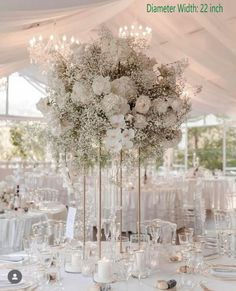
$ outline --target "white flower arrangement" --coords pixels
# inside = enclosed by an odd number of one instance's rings
[[[98,146],[102,144],[108,151],[116,152],[140,148],[143,158],[158,157],[168,146],[173,146],[181,140],[181,134],[180,127],[191,107],[190,100],[184,95],[185,83],[182,77],[186,65],[185,61],[160,66],[155,59],[149,57],[142,51],[135,49],[137,45],[133,38],[124,39],[114,37],[108,29],[104,28],[100,32],[99,38],[91,43],[85,44],[74,44],[71,48],[71,54],[65,58],[54,51],[54,64],[50,67],[48,75],[49,80],[48,97],[40,100],[38,104],[38,108],[46,118],[51,129],[51,138],[56,148],[61,152],[72,154],[82,164],[88,166],[96,159]]]
[[[7,176],[5,179],[5,181],[0,182],[0,203],[4,203],[6,207],[7,207],[14,195],[14,188],[15,184],[13,186],[13,181],[15,182],[15,180],[13,176]]]

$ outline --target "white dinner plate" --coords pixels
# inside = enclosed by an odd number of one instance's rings
[[[208,275],[214,278],[227,281],[236,281],[236,265],[230,265],[218,264],[217,264],[209,266],[206,270],[206,275]]]

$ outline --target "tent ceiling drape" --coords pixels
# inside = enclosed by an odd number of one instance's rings
[[[38,78],[37,73],[28,66],[29,62],[27,50],[28,41],[34,35],[40,35],[49,36],[54,30],[58,33],[65,33],[69,35],[74,35],[82,41],[86,41],[96,36],[98,25],[105,22],[116,34],[120,25],[131,24],[136,21],[153,28],[153,35],[150,53],[157,58],[159,62],[172,62],[178,59],[189,58],[190,65],[186,73],[187,79],[194,84],[201,84],[203,88],[202,93],[193,98],[193,106],[195,113],[220,113],[236,115],[236,2],[227,0],[219,1],[224,8],[224,13],[220,14],[205,13],[179,14],[152,14],[146,12],[146,3],[151,2],[157,5],[166,5],[175,3],[175,0],[160,0],[156,1],[134,0],[62,0],[53,1],[9,0],[0,2],[0,77],[24,68],[25,74]],[[56,27],[52,26],[56,20]]]

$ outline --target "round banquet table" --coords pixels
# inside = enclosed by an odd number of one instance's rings
[[[206,209],[227,209],[228,203],[227,198],[228,194],[232,193],[234,188],[235,180],[234,178],[229,178],[221,177],[223,178],[207,179],[204,180],[203,191],[203,196],[205,200],[205,205]]]
[[[184,263],[165,263],[161,262],[161,269],[146,279],[142,279],[139,283],[139,279],[130,278],[128,282],[128,287],[126,282],[118,282],[111,285],[113,291],[122,291],[126,290],[131,291],[149,291],[160,290],[153,287],[157,280],[167,280],[174,279],[178,282],[180,282],[182,276],[186,279],[192,279],[196,284],[195,289],[187,290],[190,291],[192,290],[197,291],[204,291],[204,289],[200,287],[199,283],[203,283],[209,290],[214,291],[220,291],[224,290],[231,291],[236,291],[236,277],[234,281],[225,281],[219,280],[214,278],[201,275],[195,275],[187,274],[181,275],[176,272],[177,268]],[[65,291],[85,291],[89,290],[89,287],[93,285],[93,281],[91,278],[85,277],[79,274],[72,274],[63,272],[62,275],[63,279],[62,280],[63,286]],[[222,258],[218,259],[209,261],[209,263],[216,264],[233,264],[232,261],[227,258]],[[183,290],[177,288],[171,290]]]
[[[61,220],[65,221],[67,217],[67,211],[66,206],[58,202],[45,201],[40,204],[39,209],[42,213],[45,213],[50,220]]]
[[[163,220],[167,220],[177,224],[179,228],[183,226],[182,223],[181,201],[182,197],[182,189],[178,187],[171,187],[167,185],[163,186],[159,186],[147,187],[142,190],[141,197],[141,221],[152,220],[158,218]],[[122,213],[123,217],[123,225],[122,227],[123,231],[129,231],[136,232],[137,203],[137,193],[136,189],[129,191],[123,191],[123,209]]]
[[[0,214],[0,253],[5,254],[21,250],[22,248],[22,242],[23,238],[29,236],[31,232],[32,224],[47,220],[47,215],[40,211],[29,211],[28,213],[24,213],[15,211],[9,211],[3,214]]]

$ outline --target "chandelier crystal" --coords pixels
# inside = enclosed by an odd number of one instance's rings
[[[119,28],[119,37],[127,39],[128,38],[132,38],[134,39],[136,44],[137,44],[142,48],[148,47],[151,41],[152,37],[152,30],[150,27],[141,25],[142,24],[133,23],[135,24],[133,24],[129,26],[125,25],[125,26]]]
[[[7,78],[6,77],[2,77],[1,79],[0,77],[0,92],[3,91],[5,91],[7,87]]]
[[[74,44],[79,44],[79,41],[73,36],[69,38],[65,35],[61,36],[55,35],[57,34],[52,34],[49,38],[45,39],[41,35],[37,37],[35,36],[29,41],[29,45],[28,50],[29,50],[30,58],[31,63],[39,64],[43,65],[51,62],[53,57],[54,58],[56,54],[57,55],[61,57],[66,58],[70,55],[71,51],[71,46]]]

